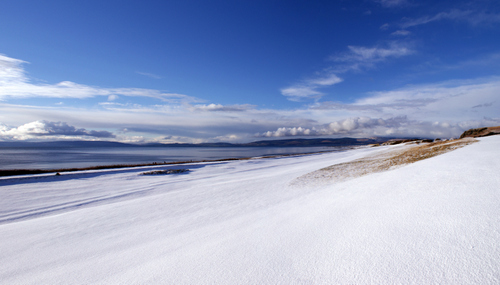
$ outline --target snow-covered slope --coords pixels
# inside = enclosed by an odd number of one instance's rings
[[[398,168],[337,183],[296,185],[292,183],[296,178],[324,167],[407,146],[364,148],[344,152],[282,158],[185,165],[190,171],[184,174],[159,176],[143,176],[141,172],[167,167],[124,169],[21,178],[2,178],[0,182],[0,283],[5,284],[354,284],[498,284],[500,280],[500,167],[500,136],[481,138],[479,142],[445,154]]]

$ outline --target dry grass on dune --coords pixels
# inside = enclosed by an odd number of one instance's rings
[[[316,184],[326,184],[345,181],[354,178],[378,172],[384,171],[429,158],[454,150],[478,141],[474,139],[467,138],[458,140],[446,141],[442,141],[411,146],[407,148],[395,150],[390,150],[387,152],[344,163],[337,164],[309,173],[298,178],[291,183],[293,185],[300,185],[313,183]]]

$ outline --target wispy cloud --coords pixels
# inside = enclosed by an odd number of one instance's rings
[[[284,88],[280,90],[282,94],[292,101],[301,101],[307,99],[318,99],[322,97],[323,93],[318,90],[323,87],[330,86],[342,82],[341,78],[334,74],[328,74],[328,75],[310,79],[306,80],[294,85]]]
[[[256,134],[260,137],[313,136],[341,135],[350,136],[387,136],[391,135],[402,136],[455,137],[466,129],[500,124],[500,108],[494,104],[500,91],[500,78],[493,77],[474,80],[466,80],[450,81],[433,84],[413,86],[395,90],[374,92],[370,93],[366,97],[349,104],[334,102],[318,102],[312,105],[308,110],[315,110],[312,114],[318,123],[304,123],[300,125],[292,125],[284,126]],[[330,123],[324,121],[335,117],[340,118]]]
[[[0,86],[7,85],[11,82],[27,81],[23,69],[22,64],[27,62],[21,60],[8,57],[4,55],[0,54]]]
[[[407,103],[412,103],[421,104],[421,102],[426,102],[424,106],[429,110],[446,110],[449,108],[453,109],[458,107],[466,109],[476,105],[476,102],[489,102],[494,101],[500,89],[500,77],[492,77],[490,78],[471,80],[454,80],[433,84],[412,86],[405,88],[388,91],[373,92],[365,98],[356,101],[354,105],[370,105],[375,106],[381,104],[386,104],[393,107],[398,105],[402,109],[409,108],[418,111],[413,104],[407,105]],[[400,102],[404,104],[397,104]]]
[[[408,3],[408,1],[406,0],[373,0],[376,2],[380,4],[384,7],[389,8],[401,6],[407,5]]]
[[[359,46],[348,46],[348,51],[329,57],[335,64],[325,69],[326,71],[322,72],[323,75],[304,80],[290,86],[280,89],[282,95],[286,96],[288,100],[297,102],[312,99],[317,100],[326,95],[320,91],[322,87],[327,87],[344,81],[336,74],[344,73],[350,71],[359,71],[365,68],[373,68],[375,64],[386,60],[389,58],[395,58],[408,55],[414,52],[408,45],[397,41],[393,41],[384,46],[365,47]]]
[[[398,36],[406,36],[410,34],[411,34],[411,32],[406,30],[398,30],[392,33],[391,34],[391,35]]]
[[[393,41],[383,45],[379,45],[371,47],[355,46],[348,46],[348,51],[334,55],[330,57],[331,61],[337,63],[329,68],[331,71],[338,74],[353,71],[359,72],[360,71],[373,68],[377,65],[391,58],[397,58],[410,55],[414,53],[414,51],[409,43],[398,41]]]
[[[500,105],[496,104],[500,90],[500,77],[472,80],[450,81],[428,85],[411,86],[401,89],[373,92],[352,103],[318,102],[310,106],[291,110],[261,109],[246,106],[211,104],[195,106],[185,105],[170,105],[140,106],[107,102],[110,106],[104,109],[67,107],[46,107],[0,104],[0,122],[17,127],[3,128],[0,137],[5,140],[12,139],[24,139],[28,137],[40,139],[57,137],[92,139],[110,139],[120,141],[194,142],[227,140],[240,141],[248,141],[258,137],[277,138],[289,136],[305,137],[338,136],[363,137],[380,136],[455,137],[468,128],[492,125],[500,125]],[[115,138],[97,135],[88,129],[112,131]],[[49,122],[64,122],[54,126],[44,123],[33,126],[31,122],[39,121],[41,118]]]
[[[408,45],[400,42],[391,42],[386,46],[363,47],[361,46],[348,46],[348,52],[342,53],[338,55],[332,57],[332,60],[338,62],[345,62],[350,63],[356,68],[363,66],[370,66],[374,63],[383,61],[391,57],[400,57],[408,55],[414,52]]]
[[[141,72],[137,71],[136,73],[141,75],[149,77],[155,79],[161,79],[162,77],[158,75],[150,73],[145,72]]]
[[[383,30],[387,30],[391,25],[387,23],[384,24],[379,27],[379,29]]]
[[[477,105],[472,107],[473,108],[482,108],[489,107],[494,106],[492,105],[496,102],[489,102],[491,103],[486,103]]]
[[[190,108],[191,110],[196,111],[200,111],[221,112],[241,112],[246,111],[255,107],[256,106],[248,104],[237,105],[233,105],[211,104],[207,104],[205,105],[195,105]]]
[[[39,84],[31,83],[29,78],[26,75],[22,65],[25,61],[12,58],[0,54],[0,100],[10,98],[32,98],[36,97],[55,98],[75,98],[82,99],[94,97],[103,96],[110,98],[115,98],[120,95],[124,96],[145,97],[149,97],[159,99],[166,102],[177,103],[199,102],[202,100],[189,96],[176,93],[169,93],[151,89],[135,88],[105,88],[90,86],[68,81],[63,81],[56,84]]]
[[[447,12],[442,12],[432,16],[429,15],[414,19],[406,18],[400,26],[404,29],[412,27],[426,24],[437,21],[443,20],[464,21],[469,23],[473,25],[477,25],[485,23],[489,24],[494,23],[500,23],[500,14],[494,14],[482,12],[471,10],[464,10],[454,9]]]
[[[381,136],[417,136],[444,137],[457,136],[467,128],[489,125],[500,125],[500,105],[496,104],[500,90],[500,76],[471,80],[459,80],[367,93],[365,97],[352,103],[328,102],[317,102],[295,109],[263,109],[247,104],[226,105],[211,103],[200,104],[190,102],[181,96],[175,104],[160,101],[156,104],[146,105],[130,102],[105,101],[91,107],[63,105],[43,106],[10,104],[8,94],[0,104],[0,140],[41,139],[77,139],[110,140],[129,142],[193,142],[229,140],[236,141],[247,141],[255,139],[255,134],[260,137],[277,138],[288,136],[345,136],[358,137]],[[371,67],[386,60],[411,54],[413,50],[402,44],[388,44],[383,46],[367,47],[353,47],[333,60],[334,65],[322,73],[284,89],[283,93],[296,100],[322,96],[323,88],[337,84],[342,80],[331,69],[343,67],[345,72],[352,70],[354,65],[359,69]],[[20,86],[24,77],[23,61],[3,56],[0,91],[5,93],[5,86]],[[135,96],[134,89],[126,88],[120,93],[103,93],[103,99],[114,99],[108,96]],[[44,88],[54,85],[31,84],[27,78],[27,85]],[[72,92],[77,88],[69,82],[64,88]],[[138,96],[144,96],[143,89],[138,89]],[[74,98],[90,98],[77,96],[73,93]],[[160,91],[150,90],[155,94]],[[82,85],[83,90],[89,86]],[[37,93],[31,97],[41,96]],[[102,90],[97,87],[88,87]]]
[[[311,106],[311,109],[320,110],[344,110],[356,112],[362,112],[383,113],[392,110],[403,110],[423,108],[430,104],[439,101],[435,98],[398,98],[393,101],[388,100],[385,102],[379,102],[375,104],[365,104],[360,101],[353,103],[349,104],[345,104],[333,102],[322,102],[318,104]]]

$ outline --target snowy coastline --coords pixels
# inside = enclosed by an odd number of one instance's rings
[[[386,146],[304,156],[188,164],[181,166],[191,171],[182,174],[151,176],[139,175],[153,167],[91,171],[38,179],[0,180],[0,282],[7,284],[270,284],[493,284],[500,282],[500,249],[496,243],[500,238],[500,178],[500,136],[480,138],[478,142],[444,154],[383,172],[374,173],[338,183],[291,185],[294,180],[309,173],[332,165],[349,162],[392,149],[405,149],[406,145]],[[162,169],[176,169],[180,166],[158,167]]]

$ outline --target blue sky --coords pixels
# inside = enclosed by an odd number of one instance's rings
[[[468,128],[500,124],[500,2],[491,0],[461,1],[373,0],[305,1],[36,1],[3,1],[0,13],[0,140],[57,140],[62,139],[105,140],[129,142],[233,142],[300,137],[356,137],[389,136],[455,137]]]

